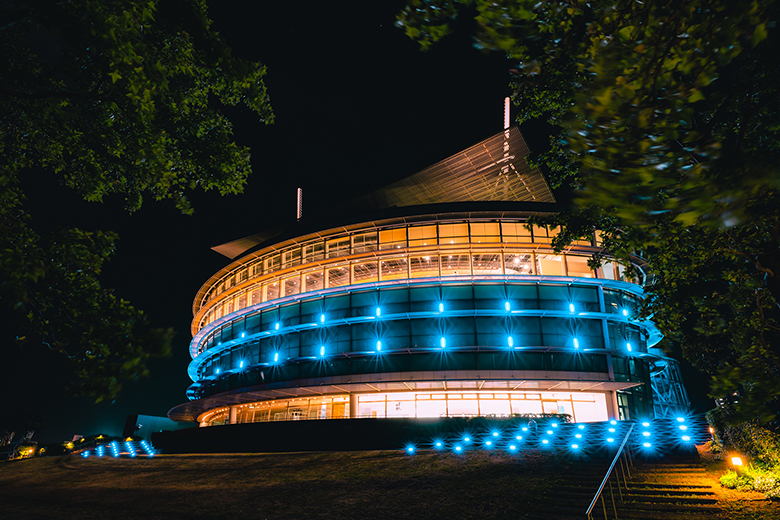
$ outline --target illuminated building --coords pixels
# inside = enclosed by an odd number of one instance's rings
[[[323,229],[305,228],[302,220],[294,230],[270,239],[259,234],[214,248],[234,260],[199,289],[193,307],[189,401],[170,410],[170,419],[199,422],[201,426],[268,421],[352,418],[508,416],[515,414],[566,413],[579,422],[663,416],[687,410],[688,403],[676,363],[654,347],[662,337],[653,323],[635,318],[646,276],[643,259],[634,259],[640,279],[628,279],[625,267],[611,261],[592,271],[587,262],[599,248],[598,234],[555,253],[549,244],[556,231],[525,224],[529,215],[555,212],[554,198],[540,172],[525,165],[527,149],[518,129],[510,128],[425,170],[368,195],[362,202],[381,210],[380,216],[357,218]]]

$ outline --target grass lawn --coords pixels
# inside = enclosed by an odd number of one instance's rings
[[[447,453],[422,452],[412,456],[394,451],[224,455],[164,455],[149,459],[123,459],[70,456],[13,461],[0,464],[0,517],[10,520],[37,519],[210,518],[309,519],[313,518],[344,519],[374,518],[423,519],[522,519],[532,503],[539,508],[538,497],[564,474],[571,460],[564,456],[553,456],[530,450],[511,456],[502,452],[472,452],[457,456]]]

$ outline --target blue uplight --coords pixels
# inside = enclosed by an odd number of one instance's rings
[[[642,432],[642,435],[646,437],[649,437],[650,436],[650,432],[649,431],[646,431]]]
[[[440,448],[443,446],[442,442],[440,441],[436,441],[435,443],[435,447]]]
[[[439,313],[444,312],[444,305],[443,303],[439,303],[438,305]]]
[[[685,422],[685,418],[683,417],[677,417],[676,421],[677,420],[679,422]]]
[[[642,422],[642,426],[645,427],[649,427],[649,422],[645,421],[646,422]]]
[[[679,429],[683,431],[685,431],[689,428],[686,427],[688,426],[683,425],[679,426]]]
[[[547,439],[543,439],[545,440],[542,440],[542,443],[546,445],[547,444],[549,444],[549,441]]]
[[[499,432],[497,431],[493,431],[492,434],[494,437],[498,437],[499,436]]]
[[[524,432],[528,431],[528,427],[523,427],[520,429]]]
[[[322,346],[320,348],[320,356],[323,357],[325,356],[325,348],[326,347]]]
[[[569,306],[569,311],[572,313],[574,313],[576,308],[574,307],[576,306],[572,303],[570,303]]]
[[[645,448],[649,448],[651,447],[651,443],[647,442],[645,442],[642,444]]]
[[[408,446],[406,449],[407,453],[411,454],[414,453],[415,449],[413,446]]]
[[[245,332],[241,332],[240,337],[243,338],[245,337]]]
[[[505,310],[508,312],[511,310],[511,305],[509,301],[506,301],[504,305]]]
[[[446,339],[445,337],[441,337],[440,340],[440,345],[442,349],[446,348]]]
[[[578,450],[579,446],[578,444],[573,444],[572,443],[571,448],[576,450],[577,448]]]
[[[614,420],[610,420],[610,424],[615,425],[617,424],[617,421],[613,419]]]
[[[220,372],[220,368],[217,368],[216,371],[217,376]]]
[[[280,324],[281,323],[277,322],[275,324],[275,330],[279,330],[280,326]]]
[[[615,432],[615,428],[610,428],[608,430],[610,433],[614,433]]]
[[[382,349],[382,344],[381,340],[378,340],[376,344],[376,349],[377,351],[381,351]]]
[[[627,342],[626,344],[626,348],[628,352],[632,352],[632,348],[631,344]]]
[[[381,316],[381,307],[377,307],[376,310],[376,316],[379,317]]]
[[[510,445],[509,448],[511,451],[515,451],[516,450],[516,446],[514,445]]]
[[[239,366],[239,368],[243,368],[244,364],[244,362],[245,361],[241,360]]]
[[[278,362],[279,358],[279,353],[275,351],[273,359],[274,362]]]
[[[575,435],[575,438],[580,439],[582,438],[582,435],[578,433],[578,434]]]
[[[623,309],[622,312],[623,316],[628,316],[628,311],[627,309]]]
[[[321,314],[320,318],[320,322],[323,323],[325,323],[325,314]]]
[[[682,440],[688,442],[686,441],[690,441],[691,437],[687,435],[683,435],[681,438]]]
[[[455,449],[456,452],[459,452],[463,449],[459,446],[456,446]]]
[[[489,440],[485,442],[486,446],[490,446],[492,445],[492,441]]]
[[[607,438],[607,442],[609,443],[613,443],[614,441],[614,439],[612,438]]]
[[[463,440],[467,443],[471,440],[469,436],[465,436]]]
[[[556,422],[554,422],[550,425],[554,428],[557,428],[558,427],[558,423]]]
[[[579,340],[576,338],[573,339],[573,344],[575,349],[579,349]]]
[[[509,347],[513,347],[514,343],[513,338],[512,336],[509,336],[507,340],[508,344]]]
[[[577,426],[579,427],[578,428],[582,430],[583,428],[584,430],[585,426],[581,424]]]
[[[82,453],[82,455],[84,458],[88,457],[90,453],[89,451],[86,451]]]
[[[520,441],[520,439],[521,441],[523,437],[519,435],[517,437],[516,435],[516,440]]]

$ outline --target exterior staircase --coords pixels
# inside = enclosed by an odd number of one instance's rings
[[[622,486],[618,489],[617,478],[622,479],[622,475],[613,475],[603,494],[604,502],[598,501],[590,517],[595,520],[605,519],[700,520],[712,518],[725,518],[722,509],[718,506],[714,486],[706,477],[706,473],[698,458],[698,454],[693,447],[656,457],[642,457],[634,458],[627,483],[628,491]],[[567,470],[544,494],[535,507],[527,513],[528,520],[542,520],[585,519],[585,512],[601,482],[611,461],[610,457],[590,457],[585,460],[572,460]]]
[[[699,460],[697,453],[689,451],[668,455],[663,458],[635,460],[628,486],[628,492],[624,497],[625,503],[616,502],[618,518],[672,520],[713,518],[719,516],[724,512],[718,507],[714,486],[707,481],[705,471]],[[593,518],[603,518],[603,510],[599,510],[597,515],[595,509]]]

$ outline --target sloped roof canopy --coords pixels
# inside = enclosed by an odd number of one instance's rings
[[[529,150],[518,128],[513,126],[419,172],[366,195],[355,201],[356,205],[376,210],[391,208],[446,203],[469,202],[519,202],[556,203],[555,199],[539,168],[530,168],[524,159]],[[228,242],[211,249],[233,259],[274,236],[277,232],[267,232]]]
[[[460,202],[499,201],[556,203],[554,197],[539,169],[529,167],[524,158],[530,152],[518,128],[510,128],[421,171],[369,194],[359,200],[363,205],[367,203],[379,208],[413,206],[429,204]]]

